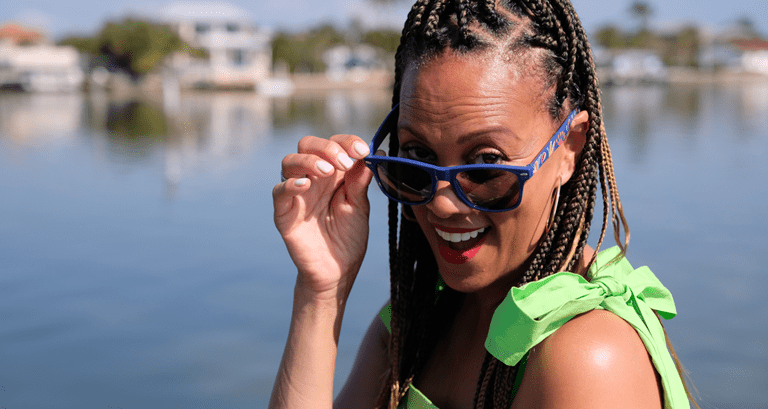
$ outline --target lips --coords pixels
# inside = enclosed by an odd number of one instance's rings
[[[477,254],[485,239],[485,233],[488,229],[484,227],[477,229],[439,227],[435,226],[435,233],[442,239],[438,243],[441,256],[448,262],[452,264],[462,264],[468,262]]]

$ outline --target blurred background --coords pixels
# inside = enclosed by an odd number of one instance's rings
[[[4,4],[0,13],[0,408],[241,408],[266,406],[288,331],[295,270],[272,223],[271,189],[279,180],[280,161],[304,135],[351,133],[369,139],[389,110],[394,52],[409,5],[402,1],[345,0],[276,2],[156,3],[37,0]],[[593,43],[602,86],[605,117],[621,195],[633,237],[628,256],[634,266],[648,265],[675,296],[679,315],[665,325],[697,388],[703,408],[768,408],[768,306],[761,301],[768,288],[763,262],[768,234],[766,175],[768,171],[768,9],[765,1],[692,2],[573,0]],[[349,301],[339,347],[336,391],[344,383],[363,333],[388,296],[385,199],[373,189],[370,248]],[[590,239],[594,246],[601,225],[597,219]]]

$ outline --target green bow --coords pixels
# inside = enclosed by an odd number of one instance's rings
[[[617,258],[620,252],[619,247],[613,247],[599,253],[588,274],[589,280],[570,272],[561,272],[518,288],[512,288],[494,313],[485,345],[487,350],[499,360],[510,366],[518,364],[528,351],[550,335],[576,315],[595,309],[605,309],[621,317],[635,328],[646,347],[658,372],[662,377],[668,406],[682,398],[687,402],[684,391],[681,398],[682,383],[666,347],[664,331],[653,310],[665,319],[672,319],[677,313],[671,294],[646,266],[634,270],[625,257]]]

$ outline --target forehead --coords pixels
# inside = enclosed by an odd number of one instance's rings
[[[454,143],[469,135],[488,135],[515,140],[525,145],[537,139],[542,128],[548,128],[554,122],[545,109],[547,96],[550,92],[536,76],[510,63],[506,57],[491,51],[480,54],[460,55],[448,52],[420,64],[412,64],[405,69],[401,87],[399,128],[417,137],[422,136],[434,143]]]
[[[507,105],[507,109],[515,105],[521,105],[538,110],[544,110],[548,91],[539,77],[522,58],[512,58],[506,53],[493,50],[462,55],[449,50],[422,62],[408,64],[404,72],[400,92],[401,105],[408,106],[412,104],[422,105],[481,104],[488,106],[495,105]]]

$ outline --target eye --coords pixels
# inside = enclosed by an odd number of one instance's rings
[[[480,153],[475,155],[469,163],[476,164],[503,164],[505,158],[499,153],[489,152]]]
[[[426,162],[435,163],[437,159],[435,154],[430,150],[422,146],[418,145],[408,145],[400,148],[400,155],[405,158],[414,160],[422,162]]]

